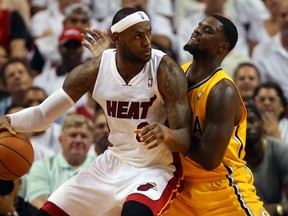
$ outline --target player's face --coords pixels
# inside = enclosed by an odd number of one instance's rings
[[[136,24],[122,32],[120,37],[122,37],[122,48],[123,48],[122,52],[125,56],[127,58],[136,63],[141,63],[141,64],[145,63],[149,61],[151,57],[151,27],[149,22],[147,21],[148,22],[143,22]]]
[[[223,32],[222,31],[222,23],[213,17],[208,17],[199,23],[198,27],[196,28],[192,34],[190,39],[186,45],[184,46],[184,50],[187,51],[193,55],[201,54],[201,53],[210,55],[214,53],[215,53],[216,56],[216,51],[218,47],[219,43],[225,41]]]
[[[247,120],[246,139],[246,145],[248,148],[254,146],[255,143],[260,140],[263,132],[263,123],[261,119],[250,109],[247,109]]]
[[[65,133],[60,136],[60,141],[62,146],[63,152],[63,154],[65,158],[69,162],[77,163],[78,162],[82,163],[85,159],[87,155],[87,153],[92,143],[92,135],[87,125],[83,124],[79,126],[72,126],[66,129],[64,132]]]
[[[237,72],[234,80],[237,86],[240,91],[241,95],[245,101],[249,100],[252,98],[254,90],[260,82],[260,80],[257,72],[255,68],[248,65],[247,66],[243,66],[239,68]]]
[[[277,118],[279,119],[281,114],[284,112],[284,108],[281,101],[280,97],[278,95],[276,90],[272,88],[263,88],[259,90],[257,95],[255,98],[255,104],[259,110],[262,114],[267,113],[274,113]]]

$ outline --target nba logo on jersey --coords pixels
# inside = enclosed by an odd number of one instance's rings
[[[138,13],[142,20],[143,19],[144,20],[145,19],[144,16],[140,13]]]
[[[154,79],[150,78],[148,80],[148,87],[151,88],[153,84],[153,80]]]

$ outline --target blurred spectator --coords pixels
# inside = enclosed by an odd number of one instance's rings
[[[239,90],[243,100],[246,102],[254,100],[253,99],[253,94],[255,89],[260,83],[260,76],[258,68],[253,64],[250,62],[244,62],[239,64],[235,70],[233,78],[235,83],[237,86]]]
[[[6,180],[0,180],[0,216],[5,216],[9,215],[14,216],[32,216],[37,215],[38,209],[33,206],[28,202],[18,195],[19,192],[21,188],[21,178],[20,178],[13,181],[11,179],[10,181]]]
[[[0,45],[0,70],[4,64],[5,63],[8,61],[9,57],[7,52],[4,47]],[[8,94],[4,87],[2,79],[0,77],[0,98],[3,98],[9,95],[9,92]]]
[[[269,82],[265,82],[267,83],[262,83],[256,87],[253,96],[253,100],[256,106],[259,110],[261,114],[263,122],[264,131],[265,135],[266,135],[281,139],[288,144],[288,120],[285,116],[287,112],[287,100],[284,95],[283,91],[279,85],[275,83]]]
[[[92,97],[91,93],[89,91],[87,94],[87,98],[86,103],[85,103],[82,105],[76,108],[76,109],[75,113],[84,115],[86,117],[91,120],[93,120],[93,118],[95,114],[95,112],[97,108],[97,103]]]
[[[257,44],[265,39],[265,30],[262,28],[263,24],[263,20],[267,19],[269,16],[269,12],[266,7],[263,1],[261,0],[232,0],[236,2],[234,4],[236,12],[235,17],[243,33],[240,37],[242,37],[241,40],[247,41],[247,46],[242,47],[245,48],[249,56],[251,56],[251,54],[256,44]]]
[[[263,0],[263,1],[269,12],[269,16],[268,18],[264,20],[264,25],[267,39],[275,35],[279,32],[280,28],[280,23],[281,15],[279,14],[280,10],[281,0]]]
[[[19,13],[15,11],[11,11],[7,9],[2,9],[0,8],[0,45],[4,47],[11,57],[17,57],[25,59],[27,58],[27,52],[26,43],[28,39],[28,32],[25,24],[22,18],[19,14]]]
[[[53,34],[53,35],[48,36],[36,39],[35,44],[35,52],[33,56],[31,61],[31,65],[32,69],[36,75],[41,73],[46,63],[50,64],[61,60],[61,56],[58,49],[59,43],[59,39],[60,35]],[[64,28],[78,28],[83,34],[86,28],[90,28],[95,25],[91,18],[92,17],[92,13],[89,7],[83,3],[76,3],[74,4],[70,4],[65,8],[64,13],[64,20],[61,29],[62,33]],[[88,49],[84,49],[82,57],[81,57],[83,62],[93,57]]]
[[[11,114],[19,111],[25,108],[26,108],[26,106],[22,104],[11,104],[10,106],[6,108],[5,113],[6,114]]]
[[[84,168],[88,167],[95,158],[87,154],[87,153],[92,143],[93,123],[88,119],[82,115],[73,114],[67,116],[64,121],[62,127],[62,131],[59,139],[61,143],[63,150],[62,152],[48,159],[35,161],[32,166],[27,177],[27,195],[29,200],[35,207],[40,208],[47,199],[49,195],[59,187],[62,183],[70,178]]]
[[[244,56],[248,56],[246,36],[245,37],[245,32],[243,27],[234,17],[230,17],[230,11],[226,7],[230,0],[205,0],[206,6],[204,10],[196,13],[192,14],[183,20],[181,24],[177,28],[177,39],[178,45],[177,49],[178,63],[182,64],[189,61],[191,57],[191,55],[183,50],[183,46],[187,43],[191,36],[191,32],[186,29],[196,29],[200,21],[209,15],[216,14],[228,17],[232,20],[237,27],[239,36],[236,46],[231,53],[226,57],[228,58],[237,51],[236,55],[239,53]],[[228,71],[229,74],[229,70]]]
[[[261,77],[262,82],[271,81],[278,83],[284,91],[286,98],[288,97],[288,75],[287,71],[288,65],[288,0],[281,0],[280,11],[280,32],[267,41],[258,44],[254,49],[252,55],[252,59],[255,64],[259,69]]]
[[[62,33],[59,39],[59,46],[58,48],[61,55],[61,62],[57,61],[53,62],[47,61],[41,74],[36,76],[33,81],[33,85],[36,86],[42,87],[47,93],[49,95],[56,90],[61,87],[66,76],[68,72],[69,72],[74,68],[79,65],[82,61],[83,48],[81,43],[83,38],[82,38],[80,30],[76,28],[65,28]]]
[[[58,5],[58,0],[49,0],[49,3],[48,0],[30,0],[31,10],[31,17],[33,16],[40,11],[47,9],[52,10],[56,9],[57,11]]]
[[[100,0],[84,0],[82,1],[86,3],[92,8],[93,14],[93,18],[97,20],[97,25],[99,29],[103,31],[104,30],[112,23],[112,19],[107,26],[107,24],[102,25],[102,23],[106,22],[105,19],[112,14],[115,14],[119,8],[121,3],[120,4],[121,0],[106,1]]]
[[[206,7],[205,0],[176,0],[178,1],[174,1],[175,9],[174,21],[173,22],[175,29],[177,29],[177,27],[181,25],[182,21],[183,21],[189,16],[195,13],[197,13],[203,11],[205,8]]]
[[[288,211],[288,204],[287,200],[288,196],[288,156],[287,158],[288,150],[288,146],[280,140],[264,135],[263,122],[261,118],[261,114],[253,103],[246,103],[247,113],[247,126],[246,145],[245,149],[246,153],[245,158],[247,165],[251,170],[254,175],[254,185],[255,185],[257,194],[264,203],[264,206],[271,215],[287,215]]]
[[[32,85],[32,78],[30,69],[28,64],[24,60],[16,58],[7,61],[3,66],[1,72],[1,77],[5,90],[9,93],[9,97],[1,98],[0,101],[0,115],[3,115],[5,113],[5,109],[13,103],[18,104],[23,104],[23,97],[27,89],[31,87]]]
[[[98,156],[103,153],[105,153],[103,152],[109,148],[107,147],[111,147],[111,144],[108,139],[108,135],[104,135],[97,141],[99,142],[95,143],[95,149],[97,156]]]
[[[0,8],[3,9],[7,9],[11,11],[17,11],[22,18],[27,28],[28,30],[30,26],[30,16],[31,18],[30,11],[30,7],[29,0],[20,0],[22,1],[16,0],[0,0]]]
[[[50,8],[48,7],[47,9],[40,11],[33,16],[31,18],[31,33],[33,38],[38,38],[52,35],[56,35],[57,38],[61,33],[63,29],[64,11],[66,7],[70,4],[79,2],[79,0],[58,0],[57,2],[57,6],[55,9],[54,7]]]
[[[92,145],[88,153],[96,157],[97,156],[101,154],[107,149],[110,144],[108,140],[109,130],[107,122],[106,117],[101,107],[100,109],[98,109],[94,116],[94,124],[93,143],[95,145]]]
[[[8,61],[9,57],[8,53],[4,47],[5,46],[1,46],[0,44],[0,67],[1,69],[5,62],[6,63]]]
[[[58,123],[53,122],[46,130],[37,132],[33,132],[29,137],[30,140],[34,148],[42,148],[49,149],[49,151],[45,151],[45,155],[35,155],[35,160],[44,159],[56,154],[57,153],[61,152],[62,148],[60,142],[59,143],[59,138],[61,131],[61,127]],[[39,87],[32,87],[28,89],[24,95],[24,103],[27,107],[36,106],[43,102],[48,96],[44,89]]]
[[[0,179],[0,215],[3,216],[10,214],[8,213],[16,212],[16,210],[14,206],[14,197],[12,192],[14,187],[14,185],[13,181],[3,180]]]

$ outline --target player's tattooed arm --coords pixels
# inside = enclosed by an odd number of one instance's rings
[[[86,62],[85,63],[80,65],[75,68],[69,73],[68,74],[64,82],[63,87],[64,91],[74,100],[74,102],[78,101],[85,93],[89,91],[92,92],[98,72],[100,60],[101,60],[101,56]]]
[[[188,102],[187,91],[187,80],[180,66],[167,56],[164,56],[159,66],[158,73],[158,77],[159,89],[162,96],[164,100],[167,112],[169,126],[171,130],[172,139],[167,144],[171,151],[175,151],[185,153],[188,149],[190,145],[191,127],[191,110]]]

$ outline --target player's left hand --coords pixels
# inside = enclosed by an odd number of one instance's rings
[[[85,30],[86,32],[85,34],[81,34],[85,40],[82,41],[82,45],[91,51],[91,52],[95,58],[100,55],[103,51],[112,46],[112,41],[108,33],[109,32],[105,33],[101,32],[100,30],[95,28],[93,29],[86,28]]]
[[[140,139],[147,148],[150,149],[157,147],[160,144],[165,142],[168,138],[170,136],[169,131],[170,129],[165,126],[158,123],[152,123],[140,129],[135,129],[134,132],[137,133]]]

